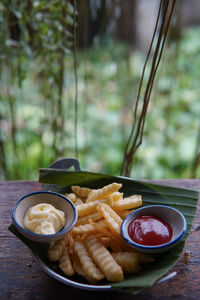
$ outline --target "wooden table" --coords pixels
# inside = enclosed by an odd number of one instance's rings
[[[177,276],[170,280],[159,284],[150,289],[144,291],[137,295],[131,295],[118,292],[98,292],[81,290],[70,287],[63,284],[50,277],[43,272],[32,257],[26,246],[13,235],[7,229],[11,222],[11,209],[18,198],[27,193],[40,190],[41,186],[38,182],[28,181],[1,181],[0,184],[0,278],[0,300],[18,299],[21,300],[25,299],[29,300],[34,299],[50,300],[51,299],[108,299],[112,298],[116,300],[123,299],[137,299],[159,300],[172,299],[200,299],[200,205],[199,201],[196,217],[190,235],[186,241],[185,247],[179,261],[171,271],[177,271]],[[200,180],[167,180],[163,181],[152,181],[155,183],[160,183],[173,186],[191,188],[200,190]]]

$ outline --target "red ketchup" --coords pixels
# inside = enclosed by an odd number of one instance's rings
[[[134,242],[142,245],[151,246],[161,245],[166,243],[170,241],[172,237],[173,233],[172,227],[166,222],[157,217],[153,216],[140,216],[135,219],[129,224],[128,228],[128,232],[130,237]]]

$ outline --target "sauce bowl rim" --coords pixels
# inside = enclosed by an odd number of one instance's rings
[[[148,250],[161,249],[170,246],[178,242],[183,237],[186,232],[187,228],[187,223],[185,218],[183,214],[177,209],[167,205],[158,205],[154,204],[156,205],[149,205],[141,207],[136,209],[127,216],[123,221],[120,228],[121,234],[125,241],[129,244],[135,247],[142,249],[150,249]],[[136,219],[131,217],[137,212],[142,210],[146,208],[150,208],[153,207],[160,207],[170,209],[174,211],[180,215],[183,221],[183,227],[180,234],[174,239],[166,243],[158,245],[150,246],[146,245],[142,245],[135,242],[129,237],[129,235],[124,232],[124,226],[126,225],[128,226],[132,220]],[[126,220],[130,218],[132,219],[129,221]],[[159,213],[158,215],[153,215],[159,217]]]
[[[27,194],[23,196],[19,199],[17,200],[12,209],[12,219],[15,225],[23,231],[24,231],[28,234],[39,238],[40,237],[47,237],[45,238],[57,236],[58,237],[64,233],[66,231],[70,231],[76,222],[78,217],[77,209],[70,199],[69,199],[63,195],[56,192],[48,191],[35,191],[37,192],[32,192]],[[74,215],[73,220],[70,224],[69,226],[65,227],[65,225],[57,232],[53,234],[41,234],[35,233],[27,229],[19,224],[16,219],[15,214],[16,216],[16,211],[18,207],[22,200],[29,197],[30,196],[35,195],[37,194],[48,194],[55,195],[62,198],[68,202],[71,206],[73,210]]]

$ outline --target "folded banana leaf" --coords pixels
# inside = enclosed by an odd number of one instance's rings
[[[167,274],[171,268],[175,265],[183,249],[185,241],[191,229],[192,223],[196,213],[198,198],[198,191],[155,184],[149,182],[130,179],[130,178],[110,176],[110,175],[81,171],[73,171],[48,168],[50,169],[40,169],[40,173],[39,180],[42,184],[44,190],[49,190],[61,193],[70,192],[70,185],[78,185],[93,188],[100,188],[112,182],[118,182],[122,183],[122,187],[119,191],[124,193],[124,196],[129,196],[134,194],[138,194],[142,195],[143,205],[160,204],[172,206],[182,212],[186,219],[187,223],[187,231],[183,240],[179,242],[176,246],[167,252],[161,254],[156,257],[156,261],[152,263],[143,265],[140,273],[129,275],[125,277],[124,281],[112,284],[104,282],[102,283],[103,285],[108,284],[113,288],[119,288],[124,290],[127,292],[134,292],[141,289],[153,286],[158,280],[160,278]],[[64,276],[56,264],[48,263],[45,250],[43,246],[39,247],[33,243],[28,241],[20,236],[20,234],[16,233],[15,229],[11,226],[10,230],[28,246],[32,251],[37,254],[42,261],[51,269],[55,272],[64,277]],[[84,283],[83,279],[74,276],[74,281]]]

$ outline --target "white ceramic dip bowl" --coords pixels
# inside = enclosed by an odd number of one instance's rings
[[[42,243],[49,242],[62,238],[66,233],[70,231],[75,224],[77,220],[77,212],[76,208],[72,202],[67,198],[63,195],[54,192],[46,191],[41,191],[37,192],[30,193],[25,195],[16,202],[12,209],[12,218],[15,225],[18,230],[22,235],[31,240]],[[64,211],[66,220],[64,225],[59,231],[54,234],[49,234],[47,235],[35,233],[29,230],[24,227],[24,218],[26,213],[29,208],[36,205],[41,203],[45,203],[53,205],[57,209]]]
[[[185,218],[181,212],[174,208],[168,206],[162,205],[151,205],[149,206],[145,206],[137,209],[128,215],[123,221],[121,227],[121,232],[122,236],[127,243],[133,248],[138,251],[147,253],[151,254],[155,254],[163,252],[168,250],[176,245],[183,237],[186,231],[187,226]],[[166,243],[158,245],[152,246],[143,245],[135,242],[130,238],[128,231],[128,227],[131,222],[135,219],[141,216],[153,216],[158,218],[168,223],[171,227],[173,231],[172,237],[170,241]]]

